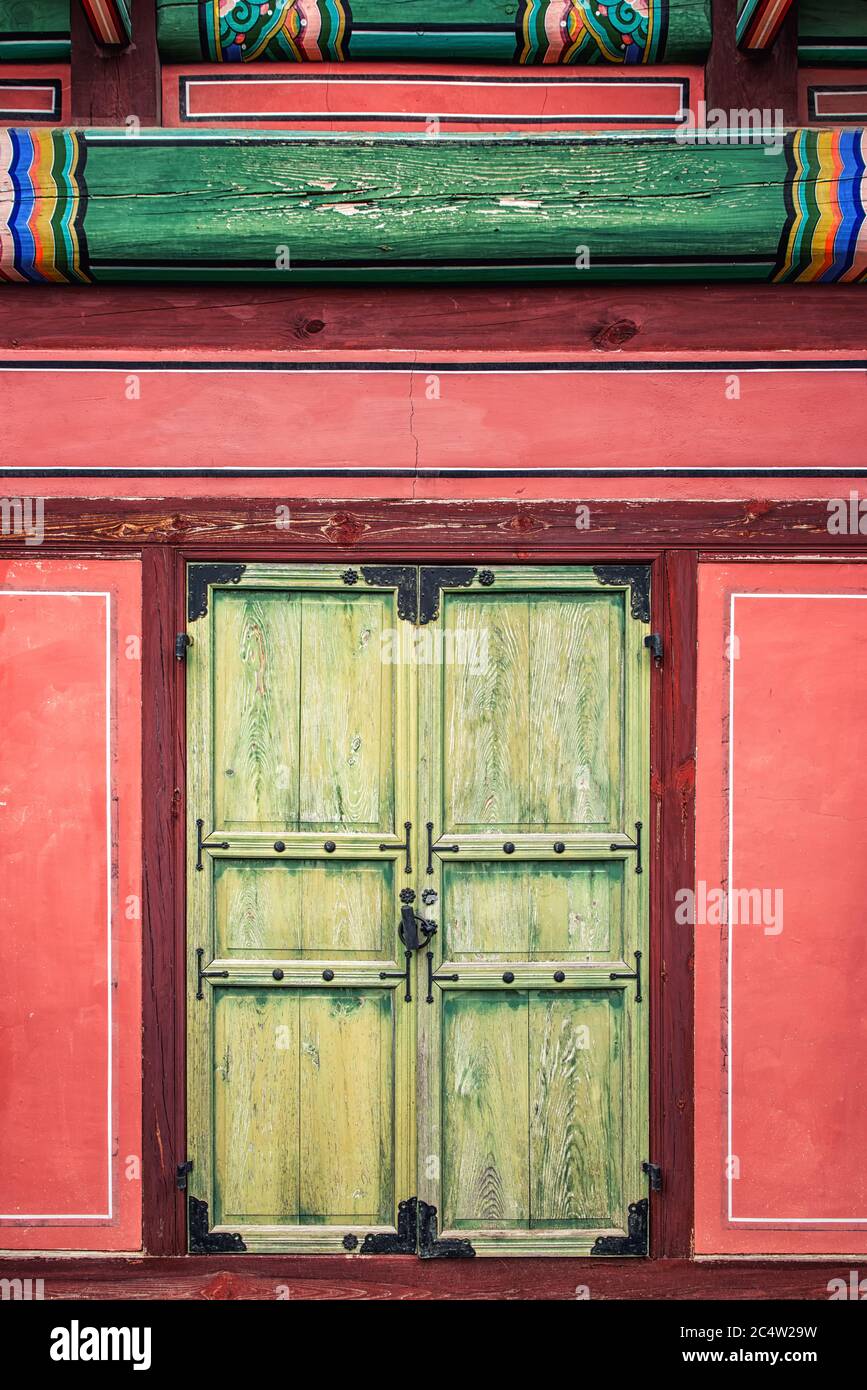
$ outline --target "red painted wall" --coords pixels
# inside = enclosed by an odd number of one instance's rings
[[[867,890],[865,770],[867,759],[867,566],[846,563],[741,563],[700,567],[696,880],[710,891],[731,888],[721,923],[711,907],[696,920],[696,1249],[697,1253],[867,1253],[867,1013],[864,1006],[864,903]],[[765,890],[762,907],[735,908],[735,890]]]
[[[0,755],[0,1099],[0,1249],[134,1250],[141,1247],[141,1112],[140,659],[141,625],[140,568],[137,562],[74,561],[29,558],[0,564],[0,705],[4,717]]]
[[[674,129],[689,111],[697,112],[704,95],[704,69],[692,67],[648,70],[625,67],[602,74],[552,67],[530,73],[496,66],[372,63],[298,65],[269,63],[266,68],[245,72],[235,65],[198,64],[163,68],[163,123],[167,126],[306,128],[321,133],[349,130],[356,134],[366,131],[479,134],[580,132],[595,129]]]
[[[307,351],[269,354],[265,360],[239,353],[204,360],[183,354],[131,354],[108,361],[76,353],[63,357],[0,351],[0,471],[7,489],[45,496],[118,492],[108,472],[142,476],[123,486],[124,495],[310,495],[310,480],[219,477],[220,470],[337,470],[344,475],[318,484],[323,496],[507,496],[823,496],[822,484],[808,479],[746,480],[725,476],[734,470],[811,468],[826,471],[863,466],[864,374],[867,358],[824,353],[802,360],[778,353],[771,357],[669,354],[660,362],[635,354],[620,362],[585,354],[552,359],[539,354],[441,353],[427,360],[412,352],[320,353]],[[106,481],[62,477],[69,470],[97,470]],[[449,477],[456,469],[479,471],[490,479]],[[52,481],[28,479],[28,469],[49,469]],[[635,480],[602,476],[609,470],[626,470]],[[673,470],[664,480],[642,470]],[[196,470],[216,471],[216,477],[195,477]],[[44,409],[49,381],[52,409]]]

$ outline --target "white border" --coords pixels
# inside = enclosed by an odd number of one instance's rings
[[[108,1048],[107,1053],[107,1211],[102,1213],[42,1214],[0,1214],[0,1221],[22,1222],[105,1220],[113,1219],[113,1195],[112,1172],[113,1146],[113,1021],[112,952],[112,838],[111,771],[111,592],[66,590],[19,590],[1,589],[0,597],[93,597],[105,600],[105,698],[106,720],[105,743],[106,793],[106,910],[107,931],[106,986]]]
[[[733,1140],[733,1096],[732,1092],[733,1062],[733,938],[730,908],[733,878],[734,733],[734,675],[736,664],[733,654],[735,650],[735,599],[811,600],[867,599],[867,594],[854,592],[844,593],[734,592],[730,595],[728,736],[729,742],[727,815],[728,819],[728,843],[726,908],[727,958],[726,1008],[727,1020],[727,1218],[730,1223],[744,1223],[752,1225],[824,1225],[828,1224],[851,1225],[867,1223],[867,1217],[835,1218],[787,1217],[740,1217],[733,1214],[733,1180],[730,1161],[735,1152]]]

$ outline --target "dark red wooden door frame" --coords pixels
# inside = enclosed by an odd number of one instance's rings
[[[674,894],[693,880],[696,650],[696,554],[657,551],[637,545],[618,547],[617,558],[629,563],[652,563],[652,629],[663,635],[664,659],[652,672],[651,755],[651,834],[650,1061],[651,1159],[663,1169],[663,1191],[651,1196],[652,1256],[685,1259],[691,1252],[693,1218],[692,943],[689,929],[674,926]],[[184,1196],[176,1188],[175,1168],[185,1157],[185,752],[184,665],[174,658],[174,639],[185,627],[185,569],[187,560],[205,558],[200,551],[162,544],[143,546],[143,855],[145,946],[144,966],[143,1237],[147,1254],[176,1256],[186,1251]],[[518,556],[513,545],[471,545],[472,524],[489,518],[491,503],[462,504],[467,526],[444,541],[443,533],[426,543],[423,537],[401,556],[389,548],[388,559],[545,563],[611,561],[611,553],[589,554],[585,542],[566,551],[558,534],[550,545],[544,531],[522,539]],[[274,543],[265,549],[211,544],[206,556],[215,560],[323,561],[359,563],[383,558],[381,541],[326,540],[290,547],[274,528]]]

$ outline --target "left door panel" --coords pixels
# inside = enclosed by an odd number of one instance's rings
[[[190,605],[188,664],[188,1062],[190,1194],[197,1207],[198,1246],[232,1233],[250,1250],[325,1252],[361,1249],[366,1235],[397,1233],[397,1201],[414,1189],[413,1081],[414,1041],[398,932],[401,890],[408,882],[404,845],[410,804],[409,754],[414,738],[414,695],[404,667],[387,659],[398,624],[396,589],[348,587],[338,567],[236,566],[228,579],[226,567],[192,566],[196,602]]]

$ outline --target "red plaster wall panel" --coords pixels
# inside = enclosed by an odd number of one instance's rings
[[[430,470],[531,474],[541,469],[585,474],[649,470],[702,474],[755,469],[863,468],[864,376],[867,358],[836,357],[661,361],[635,358],[616,363],[595,357],[569,360],[454,353],[423,359],[418,354],[314,355],[309,351],[256,360],[241,354],[206,361],[146,354],[117,361],[0,356],[0,475],[47,469],[129,474],[166,472],[187,488],[184,476],[199,471],[336,470],[347,476],[372,472],[410,476]],[[275,486],[265,478],[261,496]]]
[[[696,966],[696,1252],[790,1254],[867,1252],[867,1018],[863,1001],[864,963],[863,903],[867,892],[867,865],[861,850],[867,817],[867,566],[846,563],[702,565],[700,568]],[[715,914],[711,893],[728,888],[727,900]]]
[[[0,703],[4,716],[0,752],[0,1004],[0,1249],[135,1250],[141,1244],[140,847],[140,566],[134,562],[27,560],[0,563]]]
[[[550,67],[544,72],[510,74],[501,67],[367,63],[302,65],[269,64],[267,71],[245,72],[236,65],[169,66],[163,70],[164,123],[168,126],[195,124],[217,127],[314,129],[318,132],[361,131],[491,134],[521,131],[538,135],[576,130],[642,128],[672,129],[698,108],[705,92],[702,68],[666,68],[649,75],[645,69],[626,68],[603,76]]]
[[[68,66],[31,66],[0,63],[0,125],[50,125],[68,122],[70,111],[70,70]]]

